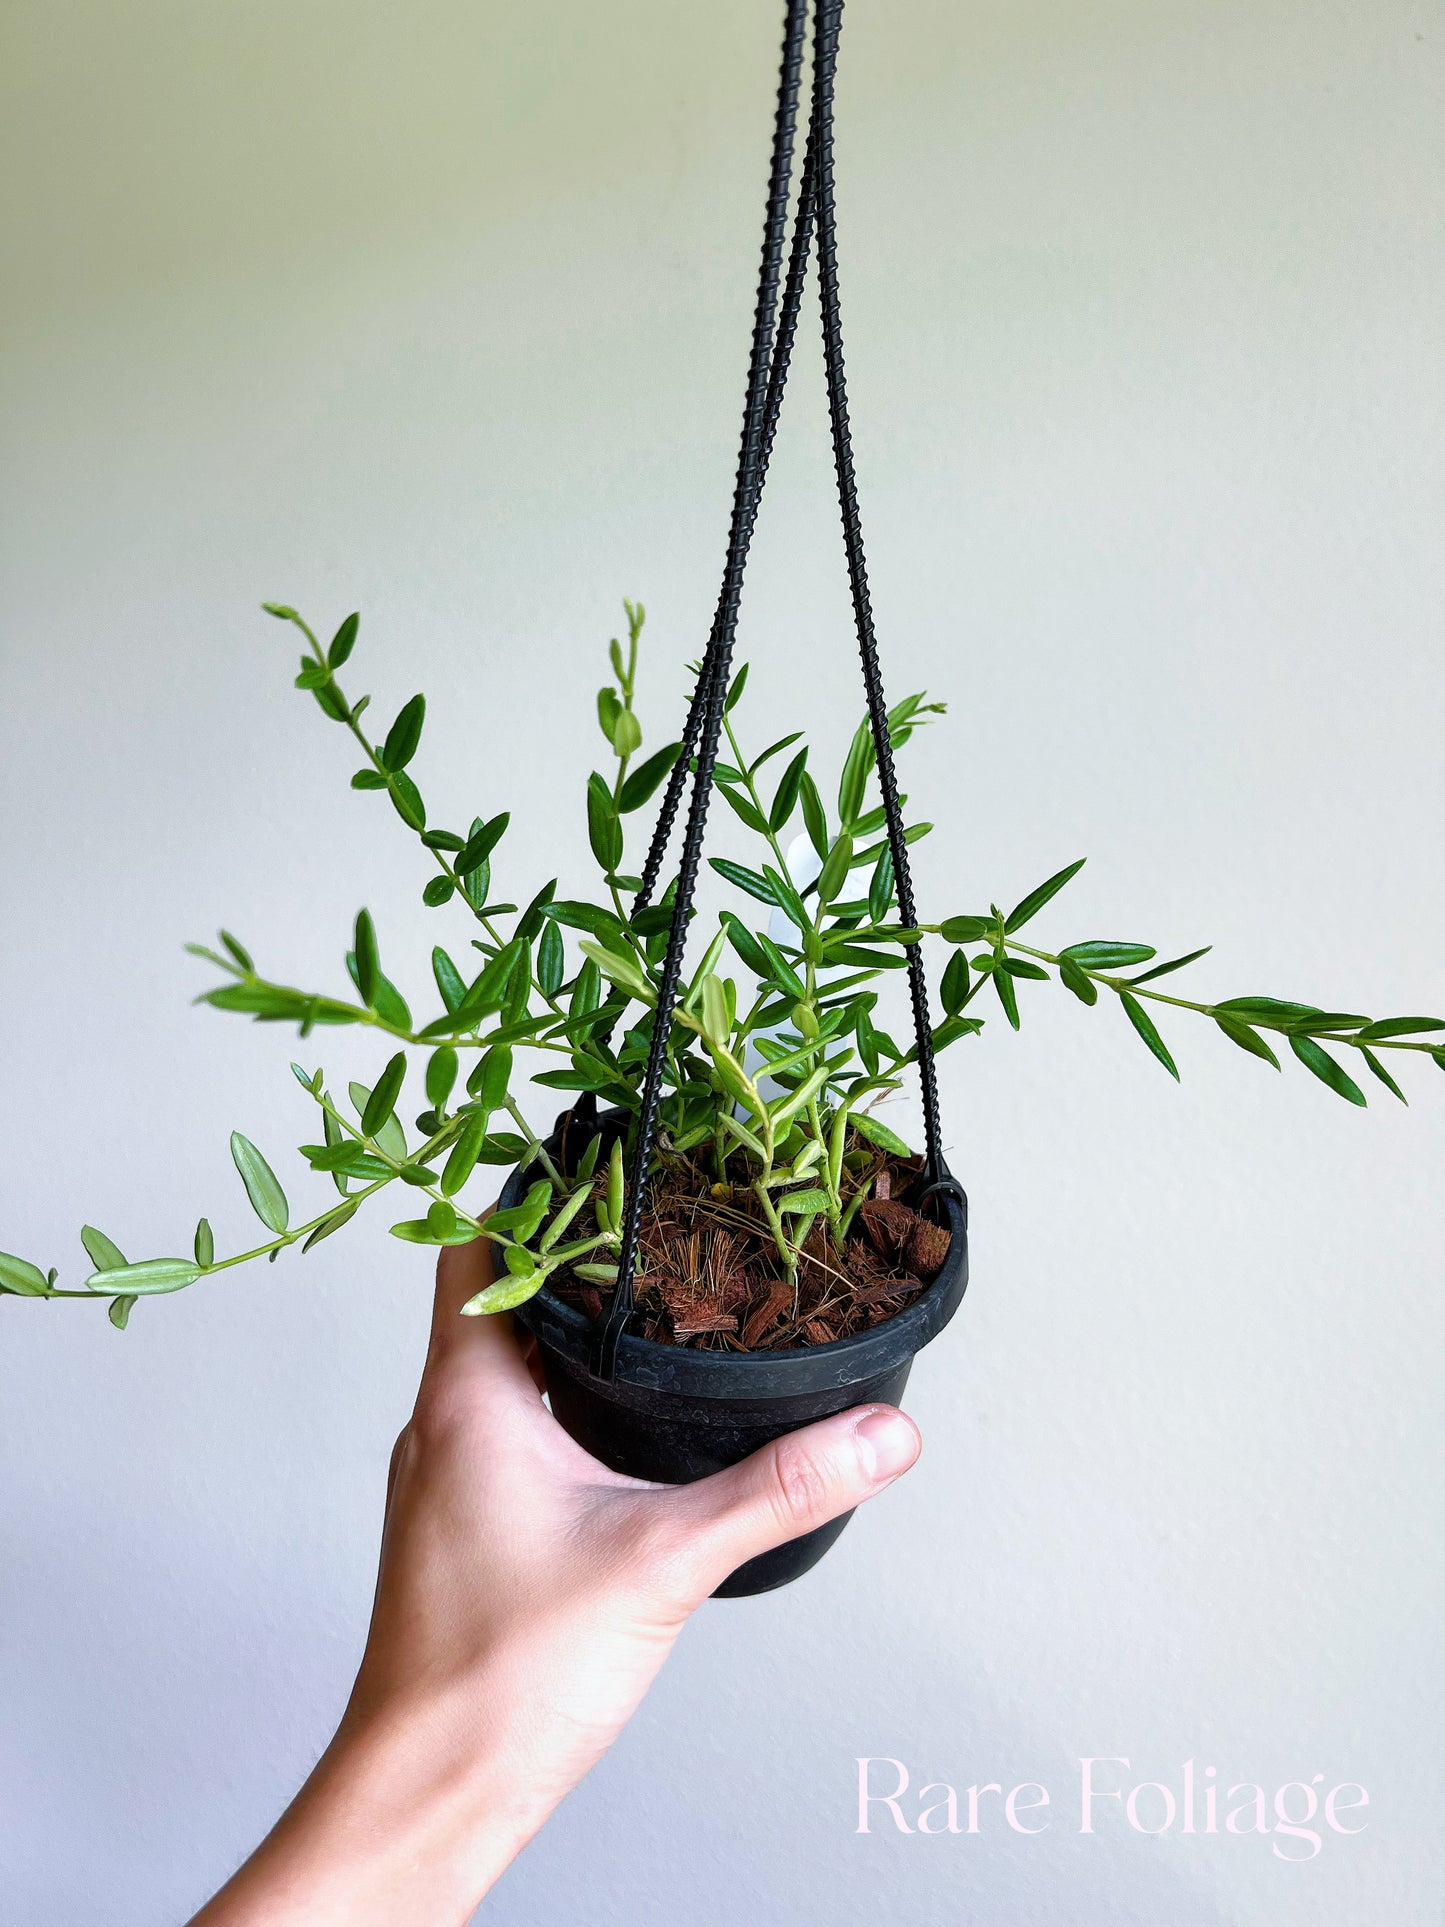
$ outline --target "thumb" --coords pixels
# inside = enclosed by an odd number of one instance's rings
[[[829,1522],[885,1488],[916,1462],[922,1441],[912,1420],[892,1406],[870,1405],[850,1410],[783,1436],[735,1466],[668,1494],[669,1526],[687,1539],[687,1564],[704,1596],[745,1561]]]

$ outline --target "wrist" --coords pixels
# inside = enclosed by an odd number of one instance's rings
[[[430,1701],[386,1702],[370,1707],[354,1699],[335,1737],[288,1811],[256,1854],[192,1925],[204,1927],[392,1927],[402,1919],[460,1927],[556,1803],[519,1783],[484,1680],[465,1693],[454,1687]]]

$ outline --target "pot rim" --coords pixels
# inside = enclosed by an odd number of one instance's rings
[[[968,1284],[967,1201],[961,1191],[940,1193],[952,1242],[941,1271],[904,1310],[868,1331],[821,1344],[776,1351],[703,1351],[668,1345],[625,1331],[618,1344],[613,1383],[718,1398],[801,1396],[870,1379],[930,1343],[957,1310]],[[546,1284],[515,1311],[521,1323],[590,1380],[589,1362],[597,1327],[585,1312],[565,1304]],[[527,1175],[519,1166],[504,1188],[502,1202],[510,1202],[506,1194]]]

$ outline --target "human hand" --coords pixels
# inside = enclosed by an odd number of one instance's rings
[[[369,1637],[351,1701],[332,1744],[276,1830],[191,1927],[321,1926],[452,1927],[467,1920],[488,1887],[624,1727],[688,1617],[737,1565],[858,1505],[913,1465],[921,1445],[913,1422],[888,1406],[864,1406],[790,1434],[737,1466],[686,1487],[655,1486],[608,1471],[571,1440],[544,1407],[534,1344],[505,1316],[462,1318],[459,1307],[491,1280],[490,1244],[481,1241],[441,1253],[430,1343],[414,1411],[393,1452],[378,1582]]]

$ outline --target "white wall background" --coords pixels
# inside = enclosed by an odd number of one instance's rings
[[[249,1228],[225,1139],[238,1126],[278,1155],[310,1130],[286,1035],[186,1007],[208,978],[179,948],[225,920],[282,976],[334,985],[356,905],[376,908],[393,974],[417,984],[440,921],[385,801],[349,795],[346,748],[290,681],[293,650],[256,603],[289,598],[327,623],[363,609],[356,679],[388,707],[424,686],[433,706],[419,771],[438,817],[512,807],[507,882],[587,875],[579,777],[595,756],[591,697],[624,592],[650,605],[647,715],[660,742],[706,628],[722,554],[779,14],[775,1],[488,4],[12,5],[0,48],[0,191],[4,196],[0,1244],[81,1276],[85,1218],[136,1254],[181,1247],[200,1209],[229,1244]],[[1427,1064],[1360,1114],[1293,1067],[1279,1079],[1200,1025],[1174,1024],[1179,1090],[1107,1011],[1037,990],[1018,1039],[997,1026],[946,1061],[947,1122],[976,1213],[972,1294],[910,1388],[926,1457],[794,1591],[704,1611],[633,1727],[483,1910],[498,1921],[1265,1927],[1436,1922],[1440,1887],[1439,1406],[1445,1080]],[[920,850],[920,897],[937,914],[1017,895],[1075,854],[1092,856],[1049,930],[1216,946],[1199,984],[1396,1012],[1445,1002],[1442,735],[1442,43],[1438,1],[853,0],[844,42],[839,170],[859,465],[891,688],[930,686],[953,715],[909,752],[909,788],[943,830]],[[427,1263],[374,1225],[286,1263],[140,1308],[124,1337],[84,1306],[4,1304],[0,1340],[0,1919],[20,1927],[180,1920],[262,1833],[330,1734],[363,1638],[387,1450],[411,1400],[428,1303]],[[1192,1757],[1233,1781],[1362,1780],[1370,1829],[1292,1867],[1260,1839],[1099,1836],[856,1837],[853,1758],[897,1754],[924,1780],[1044,1780],[1063,1807],[1081,1754],[1125,1754],[1150,1779]],[[742,644],[756,675],[755,730],[786,711],[836,748],[860,707],[810,334],[755,555]]]

